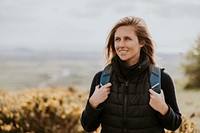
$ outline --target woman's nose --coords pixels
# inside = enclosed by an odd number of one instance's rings
[[[125,46],[125,41],[123,40],[121,40],[119,44],[119,46],[122,46],[120,47]]]

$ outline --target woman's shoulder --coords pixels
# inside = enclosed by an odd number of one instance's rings
[[[99,71],[95,74],[93,78],[92,85],[95,86],[99,84],[100,82],[100,78],[102,73],[102,69],[101,71]]]
[[[172,80],[172,78],[169,72],[167,71],[163,68],[161,68],[161,79],[168,80]]]
[[[103,71],[103,70],[96,72],[95,76],[93,77],[96,79],[100,79],[101,75]]]
[[[94,85],[98,85],[100,83],[100,79],[102,74],[104,71],[111,72],[112,70],[112,64],[110,64],[112,63],[108,64],[101,70],[97,72],[96,73],[93,78],[92,84]]]
[[[169,72],[163,69],[161,71],[161,86],[163,90],[168,89],[166,90],[172,89],[170,90],[174,90],[174,83],[172,78]]]
[[[102,72],[107,71],[105,72],[110,73],[112,70],[112,64],[108,64],[108,65],[104,67],[105,68],[99,71],[95,74],[94,79],[100,80],[100,78],[102,74]]]

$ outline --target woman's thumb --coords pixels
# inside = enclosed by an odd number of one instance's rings
[[[95,88],[95,90],[98,90],[100,87],[100,85],[97,85]]]

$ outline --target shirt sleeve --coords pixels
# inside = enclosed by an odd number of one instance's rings
[[[169,108],[169,109],[166,115],[162,116],[163,115],[159,115],[159,116],[164,127],[165,128],[169,130],[174,130],[178,129],[182,121],[181,112],[180,114],[179,109],[178,107],[175,93],[175,89],[174,84],[172,80],[172,79],[168,73],[164,72],[164,70],[162,70],[161,77],[161,87],[163,91],[165,97],[165,101],[167,104]]]
[[[80,119],[82,126],[86,132],[91,132],[96,130],[99,126],[101,122],[100,116],[101,116],[102,107],[100,106],[96,107],[98,108],[94,108],[90,105],[89,100],[90,96],[91,97],[94,92],[96,86],[99,85],[101,73],[103,72],[99,72],[94,76],[90,89],[89,97],[87,101],[86,106],[83,112],[82,111],[81,120]]]

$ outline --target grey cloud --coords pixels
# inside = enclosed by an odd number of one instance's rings
[[[73,15],[80,17],[96,17],[100,16],[104,13],[107,13],[108,11],[118,15],[121,14],[125,15],[128,14],[128,15],[131,14],[135,15],[135,13],[145,14],[150,12],[149,9],[154,6],[159,6],[163,4],[168,3],[166,0],[147,0],[149,1],[143,0],[128,0],[124,1],[118,0],[89,0],[85,3],[84,7],[84,11],[76,9],[72,9]]]
[[[119,14],[123,14],[126,13],[124,14],[133,13],[137,10],[138,10],[138,7],[133,3],[124,3],[120,4],[119,2],[119,5],[115,5],[117,6],[113,8],[114,11]]]
[[[106,8],[103,7],[103,3],[98,1],[98,0],[91,1],[89,0],[84,3],[81,3],[84,5],[78,5],[82,7],[81,8],[76,6],[75,5],[72,9],[71,7],[69,14],[72,16],[76,17],[80,18],[78,17],[89,19],[87,18],[93,17],[97,17],[101,16],[104,11]]]
[[[103,11],[96,9],[91,8],[89,9],[83,8],[85,9],[72,9],[69,11],[69,15],[73,17],[81,18],[86,19],[93,17],[96,17],[101,16],[102,12],[103,14]]]
[[[107,13],[109,11],[113,11],[115,13],[120,13],[126,12],[131,10],[132,11],[134,10],[133,5],[134,1],[127,1],[111,0],[88,0],[83,7],[82,10],[77,8],[71,9],[71,10],[72,15],[74,15],[78,17],[98,17],[105,13]]]
[[[155,5],[160,5],[168,2],[165,0],[147,0],[149,1],[145,0],[127,0],[123,1],[119,0],[90,0],[92,1],[88,1],[86,5],[87,5],[86,8],[89,9],[92,7],[99,10],[102,10],[102,12],[107,10],[108,9],[114,10],[112,11],[118,14],[121,13],[123,14],[126,13],[133,13],[138,10],[140,11],[144,9],[140,9],[142,8]]]
[[[25,2],[18,0],[20,1],[14,1],[8,0],[10,2],[8,3],[4,2],[6,1],[0,1],[0,16],[1,22],[13,23],[17,23],[26,22],[24,23],[30,22],[34,22],[38,19],[36,13],[39,7],[40,6],[34,6],[34,5],[31,1],[26,3],[23,3]]]
[[[169,2],[169,0],[137,0],[137,2],[139,2],[143,4],[145,3],[146,4],[153,5],[151,4],[155,5],[159,5],[164,4]]]
[[[200,13],[199,15],[200,9],[200,2],[199,4],[189,3],[172,3],[170,4],[166,4],[162,5],[159,7],[155,7],[154,12],[155,13],[163,17],[183,17],[192,18],[190,17],[194,18],[198,18],[196,19],[200,18]]]
[[[65,21],[63,22],[68,22],[67,18],[69,11],[67,11],[71,8],[70,5],[69,1],[62,0],[58,1],[54,0],[50,1],[46,0],[28,0],[30,1],[22,0],[17,0],[19,1],[11,0],[1,0],[0,3],[0,18],[1,22],[5,22],[16,23],[20,22],[29,23],[27,22],[33,23],[37,22],[40,23],[44,22],[53,23],[51,22],[59,23]],[[72,7],[76,5],[72,3]]]

